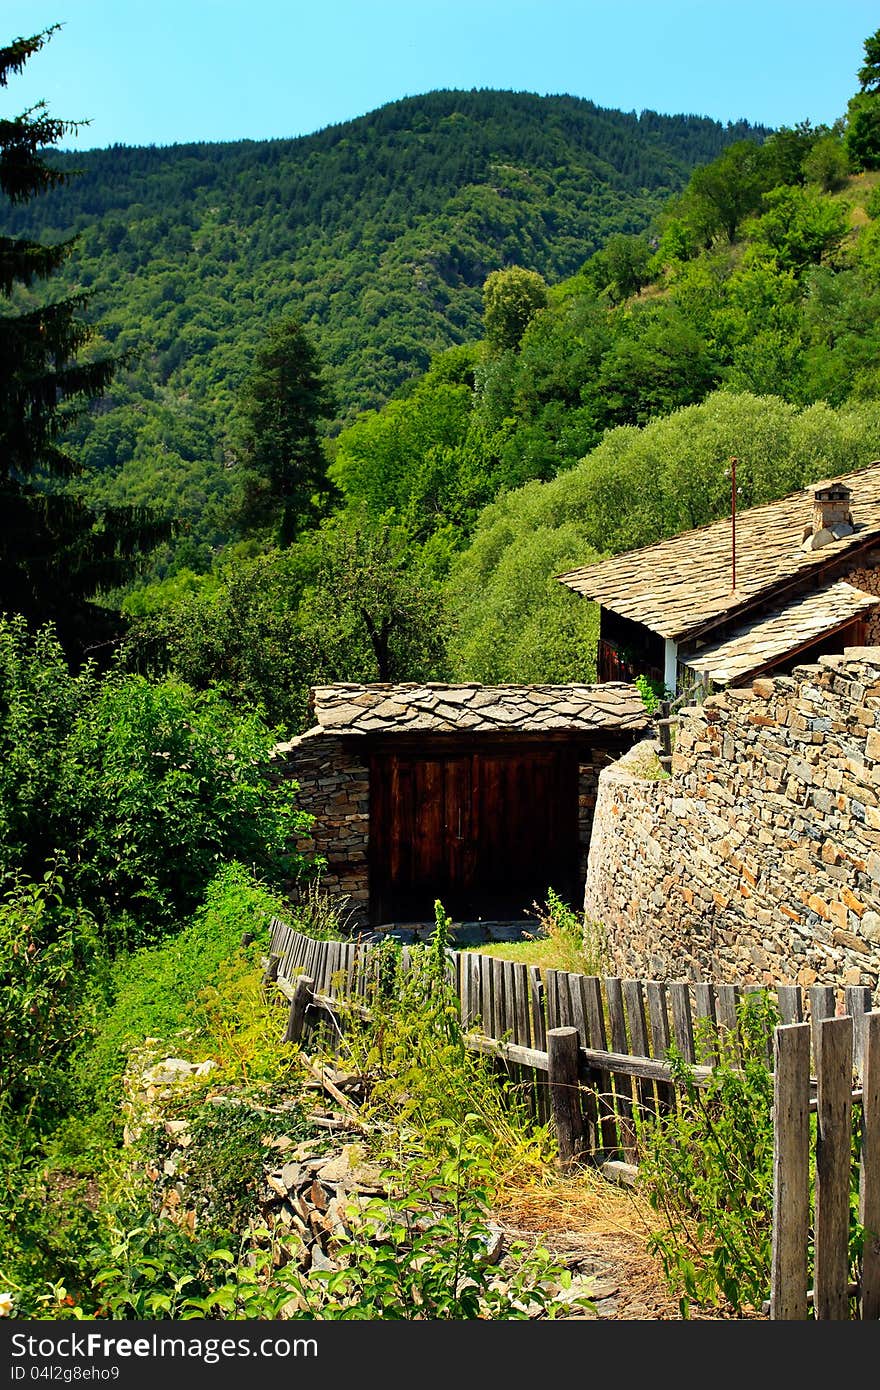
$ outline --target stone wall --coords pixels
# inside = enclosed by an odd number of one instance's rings
[[[369,835],[369,766],[352,743],[315,729],[275,749],[278,773],[293,778],[299,785],[297,806],[315,817],[311,838],[298,841],[298,848],[310,857],[318,855],[327,860],[320,879],[323,889],[334,899],[346,901],[342,904],[345,914],[352,913],[351,924],[368,925],[369,911],[368,843]]]
[[[645,760],[643,743],[601,774],[585,893],[587,916],[606,925],[615,972],[632,977],[768,984],[863,984],[876,991],[880,972],[880,646],[820,657],[819,664],[796,667],[792,675],[755,680],[749,688],[712,695],[702,706],[682,711],[670,776],[650,781],[637,774]]]
[[[578,768],[578,815],[579,879],[582,884],[586,878],[593,824],[597,800],[600,773],[609,763],[610,754],[605,749],[592,749],[589,758],[582,756]]]

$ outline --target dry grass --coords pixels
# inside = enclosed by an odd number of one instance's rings
[[[543,970],[555,970],[589,975],[605,973],[608,966],[606,934],[602,925],[587,918],[556,899],[542,905],[534,904],[535,925],[521,941],[502,943],[485,943],[466,950],[538,967]]]
[[[635,1192],[612,1183],[594,1169],[586,1168],[570,1176],[547,1172],[541,1182],[522,1182],[509,1176],[499,1194],[498,1203],[508,1218],[523,1229],[548,1234],[577,1233],[582,1236],[623,1234],[640,1238],[646,1242],[651,1230],[648,1207]]]
[[[602,1300],[591,1317],[606,1320],[682,1320],[678,1297],[667,1284],[659,1258],[650,1253],[648,1242],[654,1215],[639,1191],[618,1186],[588,1167],[566,1176],[548,1172],[540,1183],[508,1179],[500,1191],[492,1214],[513,1239],[538,1240],[573,1271],[589,1274],[596,1282],[596,1297]],[[726,1308],[693,1309],[690,1320],[738,1321],[740,1317]]]

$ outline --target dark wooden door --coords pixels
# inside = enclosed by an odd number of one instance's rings
[[[374,922],[432,920],[436,898],[454,919],[508,919],[528,916],[534,902],[543,902],[550,886],[571,902],[577,890],[578,840],[577,758],[574,750],[560,746],[474,750],[463,754],[398,752],[378,753],[372,757],[370,843],[371,911]]]

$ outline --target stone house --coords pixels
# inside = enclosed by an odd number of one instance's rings
[[[314,688],[310,697],[316,725],[276,750],[278,771],[299,783],[298,805],[315,816],[311,839],[299,847],[326,860],[321,882],[333,897],[347,900],[361,926],[433,921],[436,898],[455,920],[525,920],[551,887],[573,906],[582,901],[599,772],[647,734],[649,720],[639,693],[632,685],[612,682],[598,686],[561,685],[340,684]]]
[[[598,680],[631,680],[641,674],[662,683],[674,694],[701,686],[706,693],[774,673],[790,672],[796,662],[815,662],[821,654],[878,643],[880,632],[880,460],[856,472],[806,488],[774,502],[744,510],[735,516],[558,576],[560,582],[600,605]]]

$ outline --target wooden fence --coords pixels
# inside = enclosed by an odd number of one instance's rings
[[[678,1102],[667,1051],[673,1042],[699,1084],[711,1076],[711,1039],[735,1063],[740,1057],[740,1000],[762,986],[633,980],[546,970],[477,953],[448,951],[447,960],[469,1046],[491,1056],[518,1085],[529,1110],[540,1120],[553,1120],[561,1166],[590,1159],[610,1176],[632,1182],[637,1172],[639,1123],[673,1109]],[[771,1318],[821,1318],[880,1318],[880,1235],[880,1193],[880,1012],[873,1012],[868,988],[779,986],[773,991],[781,1024],[765,1035],[766,1056],[774,1072],[774,1173],[772,1282],[766,1310]],[[300,1041],[309,1019],[345,1012],[338,1006],[368,1010],[385,957],[370,940],[342,942],[311,939],[273,918],[264,982],[276,982],[290,1001],[286,1040]],[[857,1280],[851,1285],[849,1267],[851,1160],[854,1108],[860,1153],[858,1221],[868,1231]],[[406,971],[413,960],[411,947],[400,948],[399,968]],[[814,1248],[814,1289],[809,1289],[808,1254]],[[811,1170],[815,1170],[815,1203],[810,1208]]]
[[[880,1011],[819,1019],[813,1029],[806,1022],[776,1027],[774,1041],[774,1190],[771,1294],[768,1309],[772,1319],[806,1319],[811,1302],[816,1319],[880,1318]],[[857,1219],[865,1234],[856,1281],[850,1281],[850,1242],[853,1133],[858,1148]],[[812,1229],[814,1253],[813,1289],[809,1288],[808,1253]],[[812,1072],[817,1076],[813,1095]]]

